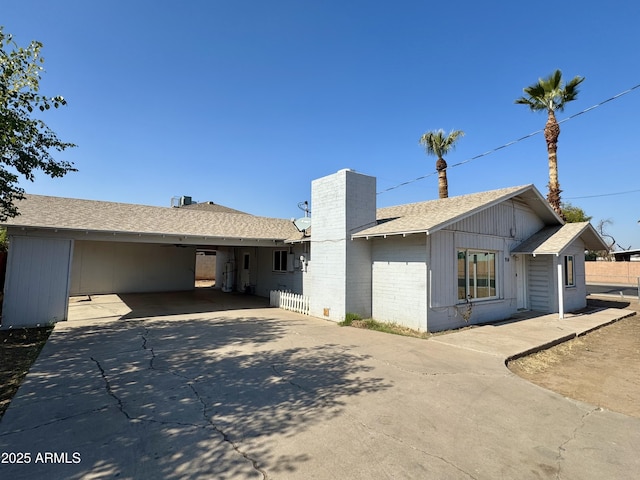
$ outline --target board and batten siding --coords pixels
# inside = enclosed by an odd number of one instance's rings
[[[1,325],[3,329],[28,326],[48,325],[67,319],[69,288],[70,261],[73,250],[73,240],[67,239],[19,236],[10,236],[4,300]]]
[[[429,307],[446,307],[455,306],[457,302],[457,267],[456,246],[454,242],[454,232],[450,231],[439,231],[429,237],[429,283],[430,287],[429,296]],[[437,311],[435,311],[433,316],[437,316]],[[430,318],[433,312],[429,312]]]
[[[457,292],[457,249],[483,250],[496,252],[496,267],[498,271],[497,281],[498,295],[502,297],[506,294],[510,297],[513,293],[511,291],[505,292],[504,282],[505,273],[504,251],[509,249],[510,241],[500,237],[455,231],[443,230],[436,233],[430,237],[431,243],[431,295],[430,304],[434,307],[453,306],[458,303]]]
[[[531,208],[516,199],[513,199],[479,212],[471,216],[454,223],[447,227],[448,230],[488,235],[505,238],[510,238],[522,241],[541,229],[545,226],[544,224]]]
[[[435,233],[430,237],[431,247],[429,251],[430,262],[429,281],[430,288],[429,297],[428,324],[430,332],[465,325],[461,313],[467,308],[465,303],[458,303],[457,294],[457,274],[456,253],[458,249],[484,250],[496,252],[496,262],[498,298],[472,302],[470,324],[503,319],[508,318],[517,311],[517,283],[515,258],[510,254],[512,249],[544,227],[544,223],[532,209],[522,201],[514,198],[476,213],[450,225],[446,229]]]
[[[384,238],[377,238],[372,240],[372,317],[378,321],[393,322],[418,330],[426,331],[427,292],[426,235],[422,234],[417,234],[406,237],[395,236]]]

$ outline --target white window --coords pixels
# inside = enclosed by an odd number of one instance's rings
[[[575,286],[575,274],[574,255],[568,255],[564,257],[564,285],[567,287],[571,287]]]
[[[275,250],[273,258],[273,270],[277,272],[287,272],[287,264],[288,250]]]
[[[496,252],[491,252],[460,249],[457,252],[457,279],[458,301],[470,301],[483,299],[498,298],[497,287]]]

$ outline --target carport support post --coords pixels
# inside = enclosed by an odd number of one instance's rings
[[[559,319],[564,319],[564,291],[563,270],[563,266],[562,257],[558,256],[557,274],[558,290],[558,299],[559,315]]]

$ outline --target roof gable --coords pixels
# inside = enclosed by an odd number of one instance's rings
[[[514,254],[552,254],[559,255],[577,239],[581,238],[585,244],[585,248],[589,250],[606,250],[607,246],[600,236],[589,222],[578,222],[576,223],[570,223],[560,226],[555,226],[544,228],[535,234],[510,252]]]
[[[483,192],[390,207],[381,208],[377,210],[377,224],[353,234],[352,238],[420,233],[431,234],[465,218],[512,198],[518,197],[533,209],[546,224],[562,224],[561,220],[538,191],[533,185],[524,185]]]

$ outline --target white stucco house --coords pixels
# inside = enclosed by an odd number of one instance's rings
[[[562,314],[586,306],[584,251],[607,248],[590,223],[564,224],[532,184],[394,207],[376,208],[376,178],[346,169],[311,182],[311,228],[300,232],[290,220],[254,216],[226,208],[168,208],[30,195],[18,204],[21,215],[6,222],[10,243],[1,328],[46,324],[66,319],[69,295],[189,290],[194,288],[196,252],[203,249],[216,252],[216,285],[225,292],[241,291],[267,297],[272,290],[285,290],[308,296],[311,315],[339,322],[349,312],[422,330],[435,331],[508,318],[521,309]]]
[[[606,249],[606,245],[589,222],[564,224],[533,184],[411,204],[376,209],[376,179],[347,169],[312,182],[312,213],[311,241],[308,287],[312,315],[339,321],[349,312],[422,330],[435,331],[508,318],[521,309],[560,314],[586,307],[584,255],[585,249],[596,250]]]

